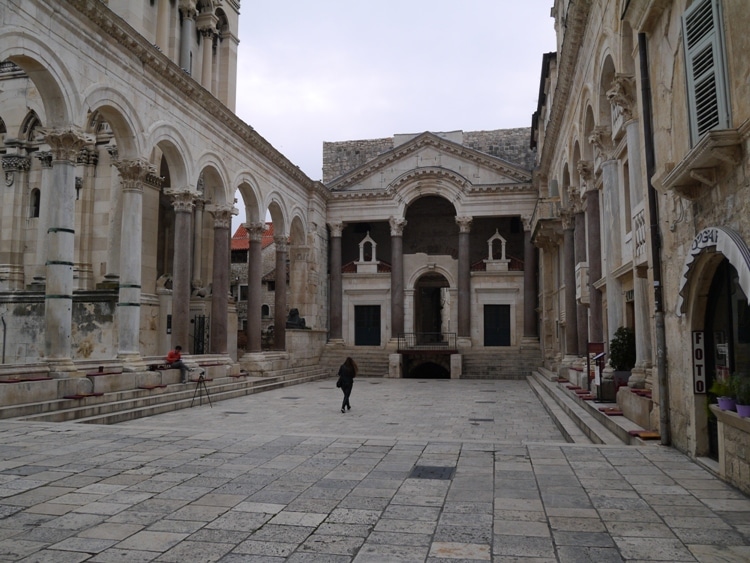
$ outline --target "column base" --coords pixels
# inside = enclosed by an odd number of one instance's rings
[[[49,368],[49,376],[58,379],[83,377],[84,373],[79,371],[75,364],[73,362],[71,358],[60,358],[56,359],[51,359],[47,361]]]
[[[631,371],[631,375],[628,381],[628,387],[638,389],[644,389],[646,385],[647,368],[644,366],[635,366]]]
[[[118,354],[118,360],[122,361],[123,372],[140,372],[148,370],[148,366],[139,353],[136,352],[132,353],[122,353]]]

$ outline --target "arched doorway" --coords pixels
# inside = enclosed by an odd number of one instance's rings
[[[718,265],[713,276],[706,302],[705,321],[705,338],[707,389],[718,378],[727,378],[734,374],[750,376],[750,309],[745,293],[740,285],[737,271],[725,257]],[[717,424],[714,418],[710,417],[708,423],[708,444],[710,457],[718,460],[718,451]]]
[[[423,275],[415,282],[414,292],[415,296],[414,305],[415,332],[417,333],[417,344],[423,344],[443,342],[443,334],[449,330],[449,292],[448,294],[449,284],[445,277],[438,273],[431,272]]]

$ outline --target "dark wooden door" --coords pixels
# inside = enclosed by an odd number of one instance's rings
[[[484,305],[484,346],[510,346],[511,340],[510,305]]]
[[[355,345],[360,346],[380,346],[381,321],[380,316],[380,305],[367,305],[365,306],[355,306]]]

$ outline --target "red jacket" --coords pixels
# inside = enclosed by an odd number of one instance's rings
[[[166,362],[172,364],[170,363],[175,363],[181,359],[181,354],[179,351],[175,350],[170,350],[166,357]]]

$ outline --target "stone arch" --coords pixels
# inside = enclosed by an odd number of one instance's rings
[[[157,173],[161,174],[161,156],[169,169],[168,187],[174,189],[184,189],[191,185],[195,186],[195,182],[190,181],[191,176],[197,182],[197,176],[188,163],[194,162],[189,149],[189,145],[179,131],[170,124],[163,122],[156,122],[148,135],[148,146],[154,147],[160,154],[152,155],[157,161],[151,160],[157,165]]]
[[[288,226],[287,211],[281,195],[277,192],[273,192],[269,196],[267,200],[269,202],[266,207],[271,216],[272,222],[274,226],[274,236],[282,236],[288,234]]]
[[[261,208],[262,202],[261,191],[258,186],[258,182],[250,172],[243,172],[238,175],[232,186],[236,186],[235,190],[240,192],[245,209],[246,222],[258,222],[265,221],[265,208]],[[234,201],[234,195],[231,200]]]
[[[571,183],[580,189],[582,188],[582,184],[580,176],[580,173],[578,169],[578,165],[581,160],[581,153],[579,141],[576,139],[573,146],[572,157],[571,162]]]
[[[410,290],[414,289],[419,279],[429,274],[438,274],[445,278],[448,283],[448,287],[453,288],[457,288],[457,281],[450,271],[441,265],[437,264],[433,266],[425,266],[415,270],[406,281],[405,287]]]
[[[593,132],[596,126],[596,121],[594,117],[594,112],[592,106],[588,105],[585,112],[583,128],[585,141],[583,144],[583,159],[592,163],[594,156],[592,143],[589,141],[589,137]]]
[[[425,196],[433,195],[450,201],[456,209],[461,209],[463,205],[464,190],[471,184],[466,178],[454,171],[436,167],[428,167],[412,170],[400,176],[389,185],[388,190],[392,197],[397,191],[398,195],[396,199],[397,207],[393,215],[405,216],[406,210],[413,202]]]
[[[607,53],[602,62],[598,84],[597,99],[598,118],[597,121],[599,125],[608,125],[611,129],[612,125],[612,109],[611,104],[607,96],[607,91],[609,91],[615,78],[616,68],[611,54]]]
[[[404,254],[423,253],[429,255],[447,255],[457,258],[458,254],[458,240],[459,228],[455,218],[459,215],[454,204],[451,200],[432,193],[427,193],[411,200],[404,216],[406,220],[406,225],[403,232],[403,248]]]
[[[77,113],[76,109],[82,106],[73,74],[62,61],[57,54],[35,36],[14,30],[0,35],[0,61],[9,60],[21,68],[29,77],[39,92],[45,115],[44,119],[46,127],[56,127],[72,124]]]
[[[197,164],[199,175],[203,180],[205,199],[216,205],[223,205],[233,201],[233,197],[230,192],[228,180],[228,173],[221,159],[215,153],[205,153],[199,160]]]
[[[118,155],[120,159],[127,159],[136,158],[144,154],[142,144],[142,138],[135,133],[144,130],[137,111],[130,101],[120,92],[109,87],[97,84],[85,93],[83,106],[86,110],[86,115],[80,115],[81,122],[86,122],[89,127],[92,118],[96,113],[100,114],[109,125],[113,132],[118,149]]]

